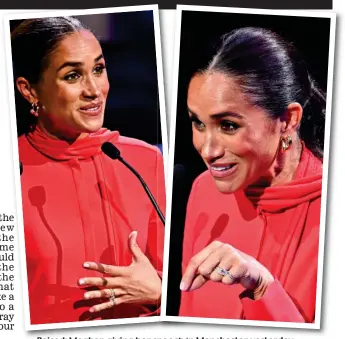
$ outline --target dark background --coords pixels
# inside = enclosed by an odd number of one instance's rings
[[[110,86],[105,113],[104,126],[111,130],[118,130],[121,135],[137,138],[152,144],[156,144],[161,147],[161,136],[159,102],[155,42],[154,32],[153,11],[132,12],[76,16],[89,27],[100,41],[105,59]],[[11,29],[18,25],[20,20],[12,20]],[[17,100],[17,110],[21,109],[18,105],[21,101]],[[18,134],[21,134],[20,127],[18,122]]]
[[[206,65],[214,53],[214,48],[217,44],[220,36],[236,28],[250,26],[267,28],[279,34],[286,40],[292,42],[302,55],[309,67],[309,71],[322,89],[326,92],[330,25],[330,19],[324,18],[316,18],[243,14],[183,11],[182,16],[177,107],[176,118],[175,149],[174,162],[175,166],[174,175],[171,224],[167,310],[167,315],[177,315],[180,300],[179,285],[181,277],[181,268],[183,233],[186,204],[192,183],[196,176],[204,171],[206,167],[192,145],[192,132],[186,106],[188,84],[193,73],[198,69]]]
[[[4,3],[0,6],[3,8],[12,9],[16,8],[23,9],[69,9],[110,7],[151,4],[158,3],[160,9],[176,9],[176,4],[193,5],[224,6],[229,7],[265,8],[278,9],[332,9],[332,0],[213,0],[199,0],[178,2],[171,0],[162,0],[158,2],[150,2],[143,0],[98,0],[96,4],[93,0],[74,1],[66,0],[60,0],[57,2],[48,2],[45,0],[16,0],[16,4],[14,5],[10,2]]]

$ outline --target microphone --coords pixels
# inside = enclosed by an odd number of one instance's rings
[[[118,160],[122,163],[138,178],[142,185],[151,202],[164,225],[165,225],[165,219],[161,211],[160,210],[158,205],[149,189],[147,185],[143,179],[137,171],[128,163],[121,157],[119,149],[111,143],[110,142],[106,142],[102,144],[101,148],[104,153],[109,157],[114,160]]]

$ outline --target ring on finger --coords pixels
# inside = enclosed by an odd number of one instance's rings
[[[226,276],[230,279],[231,279],[233,283],[237,281],[237,278],[232,275],[229,270],[227,270],[219,266],[218,265],[215,269],[216,272],[225,277]]]
[[[109,302],[110,300],[113,304],[114,307],[116,305],[116,301],[115,298],[116,298],[114,289],[110,289],[111,296],[109,298]]]
[[[223,276],[225,276],[229,274],[229,271],[219,266],[218,265],[215,269],[216,272]]]
[[[237,281],[237,278],[233,276],[230,272],[231,271],[227,271],[227,274],[226,275],[231,279],[233,283]]]

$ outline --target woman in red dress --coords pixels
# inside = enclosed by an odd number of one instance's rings
[[[182,294],[179,316],[277,321],[288,322],[314,322],[316,297],[321,197],[325,96],[312,79],[305,64],[294,47],[269,30],[257,28],[243,28],[231,32],[224,36],[220,47],[206,68],[195,73],[190,82],[188,92],[188,108],[193,130],[193,144],[209,169],[195,180],[189,199],[185,227],[183,253],[183,275],[180,287]]]
[[[17,89],[17,120],[19,125],[28,127],[25,133],[19,137],[19,157],[23,167],[21,179],[26,255],[26,261],[31,324],[38,324],[145,316],[157,314],[160,305],[161,281],[158,273],[162,268],[163,227],[150,201],[137,178],[122,164],[113,160],[102,152],[101,147],[104,142],[110,142],[120,150],[121,154],[143,177],[163,211],[165,207],[165,194],[162,156],[157,148],[142,141],[121,136],[102,127],[109,86],[105,61],[100,44],[93,34],[75,18],[59,17],[24,20],[11,34],[14,75]],[[19,100],[24,98],[28,104],[27,111],[18,111]]]

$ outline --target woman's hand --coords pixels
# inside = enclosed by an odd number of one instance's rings
[[[104,298],[110,300],[91,307],[89,312],[97,312],[124,303],[132,303],[144,305],[153,305],[160,304],[161,292],[161,280],[155,269],[136,243],[137,232],[135,231],[129,235],[128,244],[130,250],[133,258],[131,265],[127,266],[115,266],[103,264],[99,264],[92,262],[86,262],[83,266],[88,269],[111,275],[111,277],[86,277],[79,280],[78,284],[81,286],[97,286],[101,290],[89,291],[84,294],[84,299]]]
[[[239,283],[248,290],[253,292],[253,298],[256,300],[262,297],[266,289],[274,280],[273,276],[265,267],[252,257],[240,251],[228,244],[218,241],[214,241],[193,257],[190,261],[185,271],[181,281],[180,289],[184,291],[191,291],[199,288],[205,284],[208,280],[219,282],[229,285]]]

